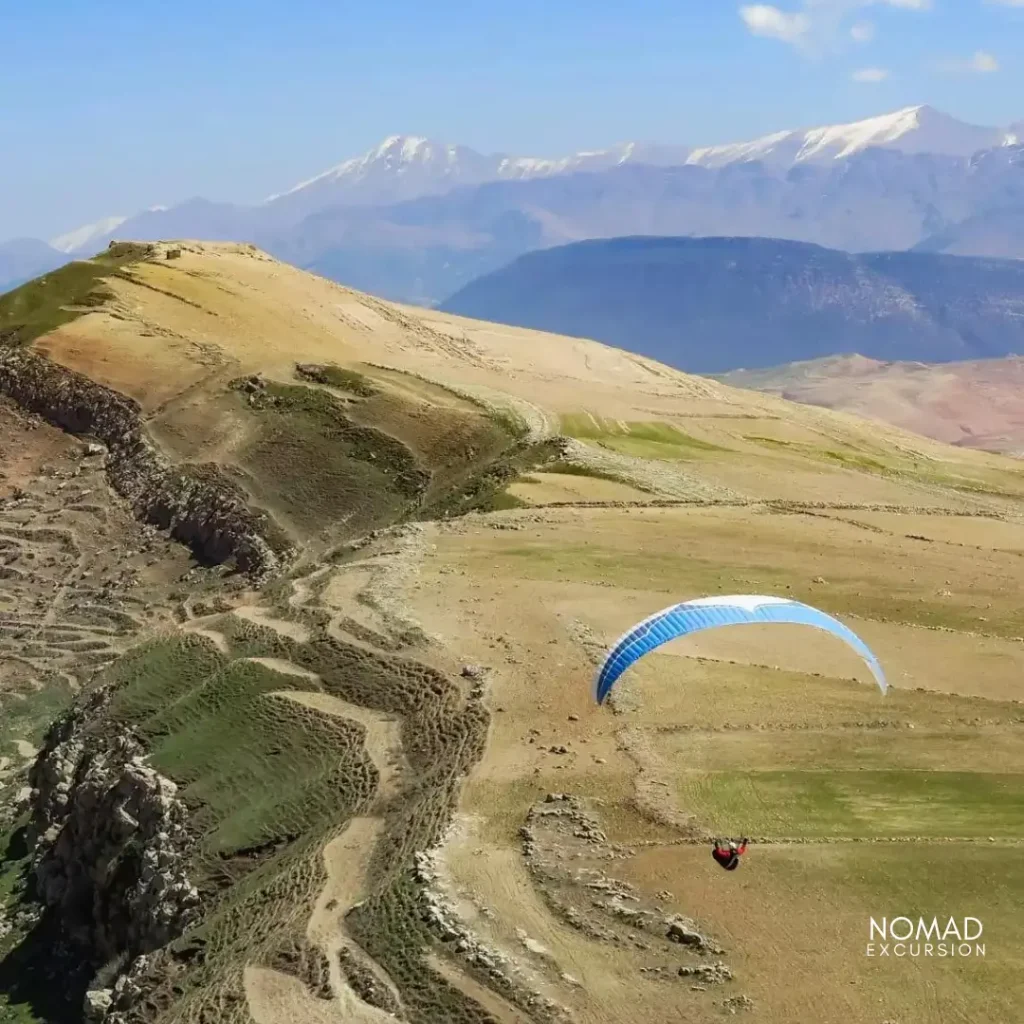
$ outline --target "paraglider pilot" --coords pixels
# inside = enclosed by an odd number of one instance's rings
[[[748,839],[743,837],[738,847],[735,841],[730,840],[725,844],[720,840],[716,839],[712,853],[714,859],[725,870],[735,870],[739,864],[739,858],[747,849]]]

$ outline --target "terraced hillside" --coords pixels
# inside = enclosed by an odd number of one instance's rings
[[[1011,1018],[1022,1000],[1020,876],[1022,737],[1024,471],[1017,462],[691,376],[601,345],[394,306],[293,270],[244,245],[122,246],[0,298],[4,580],[0,658],[5,849],[0,878],[0,1019],[29,1022],[514,1022],[711,1021],[735,1013],[769,1021],[967,1021]],[[882,699],[841,645],[787,626],[716,632],[666,647],[623,677],[613,708],[590,706],[590,677],[604,647],[637,619],[676,599],[746,591],[794,595],[848,620],[880,654],[895,689]],[[884,960],[865,957],[870,915],[978,916],[988,941],[984,958]],[[755,837],[742,871],[726,876],[707,857],[707,837],[720,832]]]

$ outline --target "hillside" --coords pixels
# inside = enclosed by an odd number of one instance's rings
[[[761,370],[739,370],[720,375],[720,380],[735,386],[755,389],[790,399],[880,420],[952,444],[1024,457],[1024,359],[1018,357],[932,365],[921,363],[883,362],[858,356],[836,356]]]
[[[760,1021],[1011,1019],[1024,996],[1016,953],[1024,944],[1017,906],[991,878],[1019,891],[1022,641],[1017,597],[1024,582],[1024,473],[1013,459],[944,445],[900,429],[704,379],[602,344],[387,303],[282,265],[251,245],[188,242],[117,245],[0,298],[0,1016],[22,1024],[385,1024],[629,1024],[677,1017],[704,1024],[752,1007]],[[594,659],[630,624],[675,599],[752,590],[804,599],[846,620],[878,651],[894,689],[882,699],[856,658],[816,631],[784,626],[701,634],[652,655],[624,677],[612,708],[592,705]],[[933,908],[936,914],[978,915],[998,942],[958,971],[864,958],[868,914],[885,906]],[[744,832],[754,840],[740,875],[723,875],[706,854],[709,835]]]
[[[878,359],[940,362],[1024,352],[1024,263],[915,253],[889,253],[855,256],[804,244],[770,239],[705,239],[640,237],[593,241],[532,253],[466,286],[439,307],[449,312],[605,341],[692,372],[713,373],[740,368],[757,368],[853,351]]]

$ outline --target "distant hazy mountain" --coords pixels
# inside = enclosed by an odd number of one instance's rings
[[[1024,457],[1024,358],[1017,357],[938,364],[876,361],[857,355],[843,355],[759,370],[738,370],[718,376],[720,380],[735,386],[768,392],[795,401],[844,411],[880,420],[949,443]]]
[[[936,362],[1024,353],[1024,262],[914,253],[888,253],[857,256],[803,243],[757,238],[669,238],[638,237],[585,242],[531,253],[470,284],[440,306],[446,312],[603,341],[692,372],[717,373],[739,368],[756,368],[854,351],[876,359]]]
[[[0,293],[8,291],[27,281],[69,262],[69,257],[41,241],[34,239],[15,239],[0,244]]]
[[[984,211],[926,239],[914,247],[915,251],[932,252],[972,256],[993,256],[1007,258],[1024,259],[1024,207]]]
[[[491,183],[384,207],[365,209],[338,208],[314,214],[292,230],[263,240],[274,254],[290,261],[301,247],[301,265],[341,280],[354,256],[353,240],[381,271],[361,286],[390,298],[421,302],[442,300],[466,282],[468,273],[490,270],[527,251],[584,239],[634,235],[771,237],[811,242],[846,251],[904,250],[990,208],[995,202],[1024,210],[1024,176],[1018,163],[899,153],[872,147],[839,162],[802,164],[783,173],[768,170],[760,163],[731,163],[719,168],[623,166],[602,172],[564,175],[535,180]],[[433,283],[424,291],[406,274],[410,252],[420,256],[430,249],[430,258],[417,274]]]
[[[396,136],[252,207],[198,200],[86,227],[54,240],[63,248],[78,240],[75,254],[90,255],[115,238],[155,239],[177,237],[255,242],[282,259],[389,298],[431,304],[530,249],[593,238],[640,234],[779,237],[852,251],[906,249],[921,244],[939,251],[1015,255],[1019,240],[1012,215],[1024,210],[1024,173],[1020,125],[1001,129],[965,124],[924,105],[854,123],[780,132],[744,143],[697,148],[631,142],[552,159],[490,154],[414,136]],[[992,221],[1001,231],[973,226]]]

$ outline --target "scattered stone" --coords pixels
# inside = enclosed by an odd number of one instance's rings
[[[746,1011],[752,1011],[755,1007],[753,1000],[748,996],[743,994],[730,997],[723,1001],[723,1009],[726,1014],[733,1015]],[[886,1024],[896,1024],[896,1022],[886,1022]]]
[[[669,925],[665,936],[671,942],[703,950],[712,948],[712,943],[701,933],[697,930],[693,922],[678,916],[669,919]]]
[[[723,963],[718,963],[693,966],[682,966],[678,968],[678,976],[683,977],[692,977],[708,984],[720,984],[732,980],[732,971]]]

